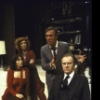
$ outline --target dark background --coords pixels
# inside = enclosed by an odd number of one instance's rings
[[[61,1],[55,1],[46,2],[48,1],[40,2],[31,2],[33,1],[28,2],[18,1],[14,1],[2,2],[0,5],[0,39],[2,40],[6,40],[6,43],[7,53],[4,57],[4,59],[7,59],[4,63],[9,65],[11,61],[12,56],[16,53],[15,47],[14,46],[14,42],[15,38],[22,36],[28,36],[31,42],[31,49],[34,50],[37,59],[40,59],[40,49],[42,45],[46,44],[44,31],[48,26],[52,26],[54,25],[52,22],[52,18],[56,19],[54,20],[62,19],[66,18],[67,15],[72,15],[72,16],[79,15],[81,16],[83,20],[81,24],[82,34],[81,32],[82,38],[82,42],[80,48],[83,48],[84,46],[91,49],[92,47],[92,4],[91,0],[65,0],[65,1],[68,5],[68,9],[65,16],[62,15],[63,4],[63,0]],[[68,40],[68,36],[65,35],[67,34],[63,34],[63,35],[58,37],[59,40],[66,41]],[[90,54],[89,57],[92,57],[92,54]],[[69,14],[69,10],[71,10],[71,13]],[[76,23],[77,28],[78,27],[78,23]],[[71,3],[72,5],[70,9],[70,7]],[[69,26],[66,27],[70,28]]]

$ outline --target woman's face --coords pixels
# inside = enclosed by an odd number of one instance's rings
[[[19,56],[17,60],[16,59],[16,63],[17,69],[19,69],[23,66],[23,62],[22,57]]]
[[[27,42],[24,40],[20,42],[20,46],[22,50],[26,50],[27,48]]]

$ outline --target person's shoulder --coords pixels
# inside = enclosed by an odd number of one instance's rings
[[[30,49],[30,50],[27,51],[29,52],[34,52],[34,51]]]
[[[47,47],[49,45],[47,44],[44,45],[40,48],[43,49]]]
[[[69,43],[67,42],[62,41],[58,41],[59,44],[65,45],[69,45]]]
[[[8,70],[9,72],[13,72],[14,70],[10,68]]]
[[[84,80],[88,80],[86,76],[78,74],[76,74],[79,79]]]
[[[63,75],[64,74],[59,74],[61,75],[57,75],[55,78],[55,80],[59,80],[62,79]]]
[[[10,68],[9,67],[8,72],[9,74],[13,74],[14,70]]]
[[[25,72],[26,71],[30,71],[29,70],[27,67],[24,67]]]
[[[58,41],[58,45],[62,47],[66,47],[70,45],[69,44],[68,42]]]
[[[28,50],[28,53],[32,53],[31,54],[35,52],[32,50]]]

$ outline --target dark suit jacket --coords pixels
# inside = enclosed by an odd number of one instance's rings
[[[46,72],[46,78],[47,86],[48,84],[50,88],[51,87],[53,79],[54,79],[57,74],[59,74],[63,73],[61,65],[61,57],[66,53],[70,52],[69,46],[68,43],[64,42],[58,41],[58,49],[56,61],[56,68],[57,66],[56,70],[54,69],[52,70],[50,66],[50,63],[52,59],[52,55],[51,50],[48,44],[45,45],[41,47],[41,61],[42,67]]]
[[[90,100],[90,92],[87,78],[83,76],[76,74],[75,74],[71,82],[68,87],[69,91],[69,99],[67,100]],[[57,100],[58,94],[60,90],[62,79],[63,81],[63,75],[60,75],[58,76],[54,79],[52,87],[49,95],[49,99],[47,100]]]

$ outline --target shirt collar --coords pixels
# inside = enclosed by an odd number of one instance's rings
[[[75,71],[74,71],[68,75],[71,77],[68,77],[72,79],[74,75]],[[66,76],[68,76],[65,72],[64,75],[64,80]]]
[[[58,48],[58,41],[57,39],[55,47]],[[49,47],[51,48],[50,44]]]

